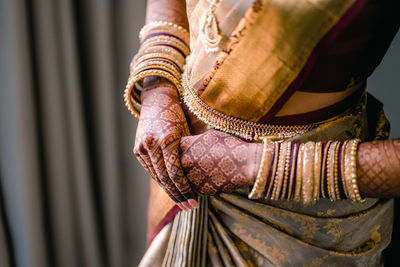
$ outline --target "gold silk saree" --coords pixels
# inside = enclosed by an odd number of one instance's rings
[[[355,203],[349,200],[332,202],[323,198],[311,207],[290,201],[248,200],[249,188],[240,189],[231,194],[199,197],[200,208],[187,212],[180,212],[160,189],[153,186],[148,217],[159,225],[154,228],[156,233],[139,266],[382,266],[382,251],[389,245],[393,223],[393,200],[368,199],[363,203]],[[199,37],[199,19],[208,7],[208,0],[186,0],[191,36],[191,54],[187,59],[184,76],[184,102],[199,119],[215,128],[243,137],[252,137],[263,134],[253,128],[260,120],[271,117],[295,90],[312,63],[313,53],[320,43],[339,21],[349,19],[349,12],[357,12],[365,1],[347,0],[225,0],[219,3],[216,13],[221,34],[220,53],[207,53]],[[357,138],[364,140],[388,138],[387,123],[379,103],[371,96],[363,94],[356,105],[342,114],[323,122],[312,129],[284,137],[294,142],[341,140]],[[245,122],[248,126],[240,129],[230,122]],[[228,124],[220,118],[232,118]],[[366,115],[375,114],[373,118]]]

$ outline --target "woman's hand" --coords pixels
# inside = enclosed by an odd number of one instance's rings
[[[222,192],[228,193],[233,191],[238,188],[253,185],[260,163],[263,147],[259,145],[245,142],[228,134],[214,130],[211,130],[199,135],[183,137],[181,141],[181,146],[182,154],[181,159],[183,168],[195,191],[201,194],[208,195],[213,195]]]
[[[137,130],[134,151],[137,158],[150,175],[154,179],[162,186],[165,191],[178,205],[182,209],[187,209],[198,206],[197,202],[193,199],[195,195],[192,190],[190,184],[186,178],[181,166],[179,148],[181,137],[189,135],[189,131],[186,119],[180,105],[176,88],[169,82],[164,79],[157,78],[145,80],[145,90],[141,93],[142,103],[141,114]]]

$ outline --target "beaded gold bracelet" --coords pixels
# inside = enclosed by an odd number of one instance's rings
[[[165,45],[171,46],[176,49],[180,51],[184,56],[188,56],[190,52],[190,49],[184,42],[177,38],[172,36],[166,36],[162,35],[160,36],[156,36],[146,39],[146,41],[142,43],[141,48],[142,49],[146,49],[152,46],[156,46]]]
[[[288,184],[289,175],[290,161],[292,150],[292,143],[290,142],[285,142],[287,143],[286,158],[284,170],[284,175],[282,188],[282,192],[280,198],[281,199],[285,199],[287,187],[288,187],[287,182]]]
[[[339,178],[338,173],[338,156],[340,146],[340,142],[339,141],[334,152],[334,164],[333,168],[334,172],[333,171],[334,177],[334,184],[335,200],[341,200],[338,183]]]
[[[329,149],[331,145],[331,141],[327,141],[323,150],[322,160],[321,173],[321,195],[323,198],[327,198],[329,197],[329,193],[327,196],[325,193],[325,188],[327,184],[327,177],[326,172],[327,166],[327,161]]]
[[[135,68],[135,64],[136,63],[137,64],[147,59],[152,58],[166,58],[173,62],[179,67],[181,71],[183,71],[183,67],[185,60],[185,58],[176,50],[170,47],[155,46],[139,52],[133,59],[134,63],[132,68]]]
[[[124,92],[124,98],[125,104],[128,109],[132,114],[133,115],[138,118],[140,111],[138,107],[136,106],[140,106],[140,103],[136,101],[135,100],[132,96],[132,92],[134,88],[134,84],[139,81],[145,78],[145,77],[154,76],[158,76],[163,77],[171,81],[176,87],[177,88],[179,97],[181,98],[181,88],[179,80],[173,76],[173,75],[166,71],[157,69],[153,69],[149,70],[146,70],[139,73],[135,75],[131,75],[128,80],[125,91]]]
[[[140,69],[143,68],[154,66],[156,68],[159,66],[161,66],[168,69],[170,73],[174,75],[176,78],[180,80],[181,78],[181,73],[179,69],[176,65],[176,64],[171,63],[169,60],[165,59],[150,59],[137,64],[136,66],[131,73],[136,72]]]
[[[169,34],[175,36],[180,39],[184,42],[189,46],[190,42],[190,35],[188,30],[181,26],[171,22],[165,21],[155,21],[147,24],[142,28],[139,34],[139,37],[142,43],[145,39],[152,35],[156,34],[163,33]]]
[[[357,153],[358,145],[360,141],[359,139],[355,139],[348,142],[346,146],[345,161],[345,167],[344,165],[345,171],[345,185],[349,194],[350,199],[357,202],[362,202],[366,201],[361,197],[358,187],[356,170],[356,165]]]
[[[335,180],[338,178],[335,175],[334,169],[335,165],[335,157],[336,151],[339,145],[339,141],[334,141],[330,147],[328,152],[327,165],[327,182],[329,198],[332,201],[336,201],[335,184]]]
[[[137,68],[137,69],[134,73],[134,75],[136,75],[144,71],[149,70],[161,70],[165,71],[169,73],[178,81],[180,80],[180,73],[175,71],[175,70],[166,65],[160,64],[153,64],[155,65],[142,66],[141,68]]]
[[[130,112],[138,118],[140,113],[141,106],[140,99],[141,83],[145,77],[152,76],[158,76],[166,78],[174,84],[178,92],[182,104],[182,98],[181,75],[185,61],[185,57],[189,54],[190,50],[189,44],[190,42],[190,36],[188,30],[171,22],[163,21],[156,21],[145,25],[140,32],[139,36],[142,43],[138,53],[134,57],[130,65],[130,75],[124,93],[124,98],[125,104]]]

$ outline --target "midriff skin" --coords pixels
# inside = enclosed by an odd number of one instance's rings
[[[345,90],[345,91],[329,93],[323,93],[295,92],[284,105],[276,115],[276,117],[294,115],[315,111],[332,105],[341,101],[353,93],[359,87],[352,87]],[[185,112],[190,128],[192,134],[199,134],[208,130],[207,125],[202,122],[195,117],[190,111],[186,110]]]

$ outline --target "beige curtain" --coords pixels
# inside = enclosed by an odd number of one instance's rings
[[[49,266],[136,266],[145,248],[145,231],[148,179],[132,154],[132,147],[136,122],[124,108],[122,94],[130,60],[138,45],[137,33],[144,21],[145,1],[131,0],[55,0],[0,0],[0,135],[0,266],[44,267]]]

